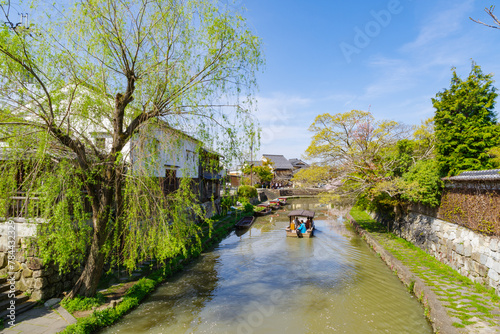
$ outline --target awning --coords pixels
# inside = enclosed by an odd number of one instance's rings
[[[295,211],[291,211],[288,215],[289,217],[296,216],[300,216],[309,218],[313,218],[315,216],[315,212],[314,211],[302,210],[293,210]]]

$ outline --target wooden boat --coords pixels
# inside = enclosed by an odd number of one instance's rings
[[[293,210],[288,215],[290,220],[290,224],[286,229],[286,233],[287,237],[298,237],[295,224],[295,220],[302,221],[306,224],[307,229],[306,233],[302,233],[302,237],[309,238],[313,236],[315,227],[313,219],[315,215],[315,212],[306,210]]]
[[[256,206],[259,207],[264,208],[263,210],[259,211],[254,211],[254,217],[264,216],[271,213],[272,211],[272,210],[269,204],[260,204]]]
[[[279,209],[281,205],[279,200],[270,200],[269,202],[271,206],[271,207],[273,210],[277,210]]]
[[[287,203],[287,198],[285,197],[278,197],[278,199],[280,203],[280,205],[286,205]]]
[[[235,227],[238,229],[242,229],[250,227],[253,223],[255,219],[255,217],[242,217],[235,225]]]

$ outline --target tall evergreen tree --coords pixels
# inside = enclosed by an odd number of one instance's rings
[[[466,80],[462,80],[454,69],[450,88],[438,93],[432,100],[435,110],[435,125],[437,156],[438,166],[441,176],[452,176],[466,170],[482,170],[494,167],[487,150],[499,144],[499,128],[496,122],[496,115],[494,111],[496,92],[491,74],[484,74],[479,66],[473,63],[471,72]]]

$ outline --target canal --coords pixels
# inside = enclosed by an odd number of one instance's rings
[[[356,234],[345,225],[343,219],[334,216],[326,205],[318,203],[316,199],[292,199],[284,210],[274,211],[272,216],[259,217],[250,230],[237,234],[233,232],[211,251],[203,254],[200,258],[161,286],[135,310],[127,315],[117,324],[101,332],[105,333],[287,333],[432,333],[431,327],[425,318],[422,306],[406,289],[399,280]],[[316,212],[316,237],[309,239],[286,238],[285,228],[288,224],[287,212],[294,209],[308,209]]]

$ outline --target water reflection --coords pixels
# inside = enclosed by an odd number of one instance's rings
[[[327,333],[333,332],[356,333],[432,333],[431,329],[423,315],[423,310],[417,301],[408,294],[400,282],[357,236],[347,229],[341,220],[329,219],[328,207],[310,199],[293,200],[290,205],[270,216],[259,217],[249,231],[239,236],[233,233],[214,250],[203,255],[201,259],[189,266],[185,272],[174,277],[164,284],[144,303],[115,326],[104,331],[108,333]],[[288,223],[287,211],[297,209],[315,210],[317,231],[313,239],[286,238],[284,229]]]

